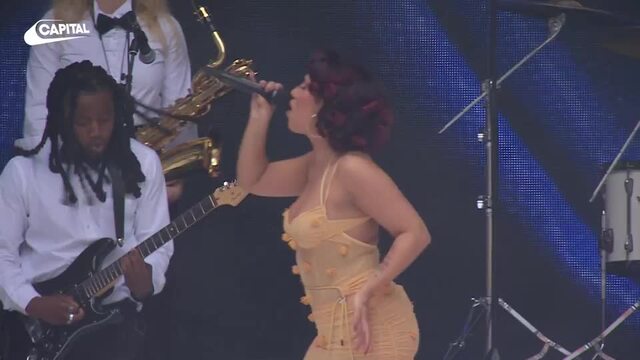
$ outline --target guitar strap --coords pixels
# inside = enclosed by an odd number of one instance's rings
[[[121,248],[124,244],[124,195],[125,189],[121,171],[115,164],[109,163],[108,168],[112,183],[113,198],[114,216],[116,242]]]

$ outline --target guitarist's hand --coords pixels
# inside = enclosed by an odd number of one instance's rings
[[[58,294],[49,296],[35,297],[30,301],[25,310],[29,316],[46,322],[52,325],[68,325],[76,322],[82,319],[85,314],[82,308],[75,302],[71,296]],[[73,314],[71,322],[70,319],[70,314]]]
[[[151,295],[153,291],[152,274],[152,266],[146,263],[145,262],[137,249],[132,249],[128,254],[121,258],[120,262],[123,272],[126,284],[130,290],[134,298],[138,300],[142,300]]]

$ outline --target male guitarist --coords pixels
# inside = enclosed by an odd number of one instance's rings
[[[144,259],[134,247],[169,223],[166,189],[160,161],[154,151],[127,137],[123,127],[124,117],[122,102],[127,99],[110,74],[86,60],[57,71],[50,85],[46,101],[48,112],[45,132],[38,146],[12,159],[0,176],[0,212],[2,216],[0,227],[0,298],[5,309],[22,314],[58,328],[72,328],[80,325],[89,313],[76,298],[67,294],[40,294],[34,285],[60,276],[89,245],[102,238],[116,238],[112,184],[113,174],[120,173],[124,197],[124,241],[108,253],[102,264],[107,265],[118,260],[122,275],[106,287],[113,290],[103,295],[102,304],[108,309],[119,309],[125,320],[102,327],[79,338],[62,359],[135,359],[143,343],[144,328],[138,315],[142,300],[161,291],[165,283],[165,272],[174,249],[171,241]],[[19,359],[18,348],[8,358]]]

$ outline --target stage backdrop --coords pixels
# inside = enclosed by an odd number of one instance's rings
[[[399,280],[413,299],[421,327],[419,359],[440,359],[461,330],[472,299],[484,294],[485,245],[484,214],[476,208],[476,199],[484,190],[484,147],[475,138],[485,125],[482,102],[441,136],[436,131],[478,95],[487,70],[487,1],[467,0],[394,1],[388,0],[354,1],[233,0],[207,3],[228,49],[229,60],[242,57],[253,59],[260,78],[282,81],[289,88],[301,81],[307,56],[314,48],[329,46],[362,63],[386,84],[396,105],[397,119],[390,144],[376,158],[423,216],[433,235],[433,244]],[[499,97],[499,167],[496,242],[498,294],[547,336],[572,351],[600,333],[600,282],[598,248],[602,200],[587,202],[603,173],[603,167],[611,161],[640,117],[640,72],[637,59],[619,55],[596,45],[595,35],[605,32],[593,20],[570,16],[559,37],[501,85]],[[235,300],[252,315],[240,325],[256,355],[250,359],[300,359],[313,336],[312,324],[306,322],[307,308],[296,301],[303,294],[300,284],[288,271],[295,260],[279,239],[281,210],[292,201],[251,197],[241,211],[243,228],[236,240],[246,251],[230,252],[239,258],[216,269],[216,264],[208,264],[209,273],[196,273],[202,292],[213,298],[228,296],[226,287],[251,287],[245,298]],[[11,156],[11,145],[22,129],[25,68],[29,50],[21,36],[48,8],[43,1],[4,2],[0,20],[0,169]],[[547,37],[547,20],[506,11],[500,11],[497,68],[500,75]],[[229,178],[233,176],[238,144],[245,123],[248,96],[233,94],[221,100],[203,128],[217,126],[225,141],[224,167]],[[504,359],[521,359],[536,353],[543,344],[502,310],[497,321],[497,343]],[[207,28],[195,22],[188,0],[170,2],[185,32],[194,71],[216,55]],[[635,314],[608,338],[606,352],[621,359],[640,358],[640,318]],[[607,324],[640,298],[640,286],[626,278],[611,275],[607,277]],[[273,160],[298,155],[308,149],[305,140],[288,133],[282,111],[274,119],[268,146]],[[639,12],[633,1],[585,1],[583,5],[618,11],[631,16]],[[481,359],[483,334],[479,325],[459,359]],[[230,243],[210,229],[212,241],[196,255],[205,261]],[[206,307],[195,290],[193,296],[165,306],[187,308],[194,302]],[[640,161],[640,138],[635,140],[624,159]],[[200,343],[206,343],[212,327],[200,328]],[[381,246],[388,247],[391,239],[384,235]],[[239,310],[232,307],[219,311],[229,313]]]

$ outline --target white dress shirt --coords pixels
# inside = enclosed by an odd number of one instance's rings
[[[77,204],[67,205],[63,203],[65,193],[61,176],[49,170],[49,160],[50,146],[48,142],[39,153],[31,157],[17,156],[10,160],[0,176],[0,269],[0,297],[5,309],[24,312],[30,300],[39,295],[31,284],[54,278],[65,270],[88,245],[102,237],[115,238],[113,199],[110,184],[103,184],[107,197],[104,203],[98,200],[90,187],[83,188],[76,173],[69,174],[71,183],[78,200]],[[139,161],[146,180],[140,184],[141,196],[137,198],[130,194],[125,195],[124,247],[116,247],[104,260],[103,267],[108,265],[157,232],[169,223],[169,217],[165,184],[160,161],[155,152],[135,140],[131,140],[131,149]],[[169,242],[144,259],[151,266],[154,293],[161,292],[165,283],[165,275],[173,249],[173,243]],[[122,276],[115,283],[113,292],[103,303],[112,303],[131,296]]]
[[[121,82],[121,74],[127,72],[126,41],[126,31],[119,26],[100,36],[94,25],[101,10],[94,0],[94,20],[91,19],[91,12],[87,13],[82,21],[91,34],[86,37],[39,45],[31,46],[27,69],[27,79],[25,99],[25,113],[23,131],[23,138],[16,141],[15,145],[28,149],[38,144],[44,131],[47,113],[46,102],[47,91],[56,71],[69,65],[74,62],[89,60],[95,65],[103,67],[117,82]],[[139,19],[140,24],[149,39],[149,45],[156,53],[155,61],[150,64],[143,64],[137,55],[134,62],[132,77],[132,96],[140,102],[155,108],[165,108],[172,105],[177,99],[187,95],[191,86],[191,70],[185,38],[180,25],[172,16],[158,18],[158,20],[166,40],[166,48],[163,49],[162,42],[150,31],[148,26]],[[197,127],[193,124],[186,128],[180,136],[181,140],[175,139],[174,144],[197,137]],[[127,0],[112,14],[104,14],[112,17],[120,17],[132,10],[131,0]],[[146,120],[136,115],[134,119],[136,125],[144,125]],[[42,19],[53,19],[53,11],[49,10]]]

